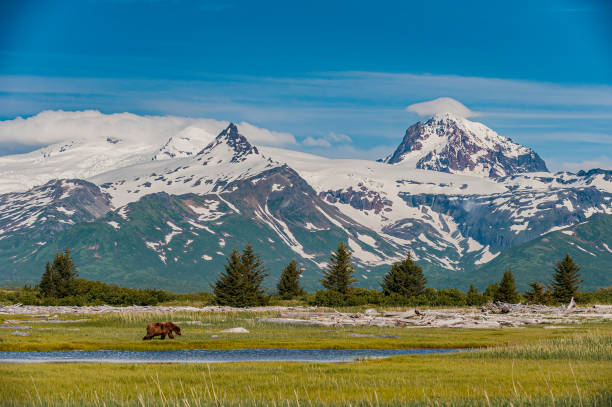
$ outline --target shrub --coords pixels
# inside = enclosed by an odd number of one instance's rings
[[[313,305],[319,306],[336,307],[345,305],[346,299],[345,295],[337,291],[329,290],[318,290],[315,294]]]

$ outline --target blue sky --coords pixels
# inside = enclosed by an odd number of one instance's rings
[[[478,114],[474,118],[518,142],[534,148],[553,169],[574,169],[598,166],[612,168],[612,2],[606,1],[417,1],[381,2],[335,1],[281,2],[112,0],[48,1],[0,1],[0,120],[33,115],[43,110],[71,110],[96,109],[106,113],[121,112],[215,118],[222,120],[243,121],[295,135],[297,140],[326,140],[321,143],[302,143],[296,148],[330,156],[376,158],[390,152],[398,144],[407,126],[422,118],[405,107],[444,96],[456,99]],[[0,154],[25,151],[34,147],[26,140],[0,140]]]

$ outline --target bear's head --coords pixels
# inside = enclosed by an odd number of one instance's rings
[[[177,335],[181,336],[181,330],[179,326],[171,322],[170,321],[170,326],[172,331],[174,331]]]

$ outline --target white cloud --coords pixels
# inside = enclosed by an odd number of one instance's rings
[[[342,133],[338,134],[331,131],[327,136],[318,138],[308,137],[302,141],[302,145],[309,147],[329,147],[335,143],[351,143],[352,139],[347,135]]]
[[[328,139],[334,142],[345,142],[349,143],[353,141],[351,139],[348,135],[344,134],[337,134],[333,132],[329,132]]]
[[[406,107],[406,111],[415,113],[420,116],[432,116],[439,113],[452,113],[465,118],[474,117],[478,116],[478,113],[472,111],[460,102],[454,99],[447,97],[442,97],[430,101],[417,103],[411,105]]]
[[[608,157],[602,156],[603,157],[598,157],[592,160],[587,160],[579,162],[564,162],[560,165],[557,166],[553,164],[553,168],[557,170],[563,170],[576,172],[580,170],[588,170],[590,169],[599,168],[608,170],[612,169],[612,159]]]
[[[244,121],[268,128],[290,131],[302,141],[305,137],[324,138],[334,146],[335,142],[321,133],[322,129],[335,129],[350,135],[355,146],[362,147],[364,139],[379,143],[398,143],[408,126],[414,123],[414,115],[405,112],[406,101],[430,101],[443,95],[461,102],[480,113],[483,123],[520,143],[531,133],[571,132],[595,135],[604,134],[612,127],[612,85],[559,84],[540,82],[445,75],[362,72],[335,72],[296,77],[225,76],[214,80],[192,81],[104,78],[53,77],[0,75],[0,118],[11,118],[21,115],[33,115],[47,109],[81,110],[94,108],[109,112],[134,111],[157,115],[232,118],[237,122]],[[610,145],[600,136],[584,136],[601,143],[600,149],[595,153],[567,148],[561,149],[554,143],[533,146],[540,155],[556,162],[591,160],[599,155],[612,156]],[[0,154],[16,151],[14,145],[25,152],[18,133],[14,133],[9,141],[0,133]],[[296,148],[315,149],[300,143]],[[29,135],[25,140],[38,146]]]
[[[598,144],[602,144],[607,145],[612,144],[612,134],[600,133],[578,132],[543,132],[539,133],[524,133],[520,135],[523,140],[541,141],[543,140],[557,142],[579,143]]]
[[[284,132],[278,132],[258,127],[246,122],[241,122],[238,126],[240,132],[250,140],[256,144],[269,145],[273,146],[278,145],[291,145],[296,144],[296,140],[292,134]]]
[[[331,143],[327,140],[323,138],[318,138],[308,137],[302,141],[302,144],[309,147],[330,147]]]
[[[386,157],[395,150],[396,145],[381,145],[370,148],[363,149],[357,148],[353,145],[335,145],[337,146],[314,148],[313,147],[312,152],[317,155],[328,158],[341,159],[359,159],[370,160],[372,161],[377,159]]]
[[[99,138],[105,139],[109,137],[124,140],[155,143],[162,143],[171,137],[185,131],[198,129],[214,137],[229,124],[229,122],[203,118],[195,118],[172,116],[142,116],[129,113],[104,114],[96,110],[74,111],[59,111],[44,111],[34,116],[26,118],[18,117],[12,120],[0,121],[0,143],[18,143],[24,145],[46,145],[71,140]],[[292,134],[272,131],[258,127],[246,122],[241,122],[238,126],[241,133],[254,144],[277,146],[292,144],[297,144]]]

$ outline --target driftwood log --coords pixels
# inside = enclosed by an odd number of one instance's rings
[[[369,309],[362,313],[322,312],[301,312],[297,311],[281,312],[275,317],[260,318],[260,322],[266,323],[283,324],[310,325],[327,327],[340,326],[365,326],[423,328],[429,327],[438,328],[488,328],[519,327],[528,325],[549,324],[573,324],[596,320],[612,320],[612,306],[597,306],[589,308],[578,308],[573,300],[567,307],[551,307],[540,305],[531,305],[498,303],[490,303],[478,309],[470,308],[423,310],[412,309],[404,311],[378,311],[374,309]]]

